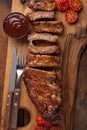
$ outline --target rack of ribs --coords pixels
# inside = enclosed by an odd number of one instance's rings
[[[55,11],[54,13],[55,7],[55,1],[53,0],[31,0],[25,5],[26,7],[26,14],[32,24],[34,31],[32,34],[28,35],[29,45],[27,52],[27,58],[25,70],[24,75],[24,80],[27,87],[28,94],[32,101],[35,105],[37,109],[42,115],[44,118],[49,119],[54,121],[60,118],[58,114],[60,110],[61,104],[61,99],[62,101],[61,94],[62,94],[61,89],[61,50],[58,41],[58,36],[54,34],[62,34],[64,30],[64,27],[62,22],[54,21],[50,21],[54,19],[55,19]],[[28,12],[28,7],[30,11],[31,10],[32,11]],[[49,19],[49,21],[46,21],[46,19]]]

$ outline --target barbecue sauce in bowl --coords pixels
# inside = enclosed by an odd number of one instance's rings
[[[29,24],[27,19],[23,14],[16,12],[14,13],[12,13],[8,15],[5,19],[3,23],[3,27],[6,34],[14,38],[15,38],[19,39],[24,37],[27,33],[29,28]]]

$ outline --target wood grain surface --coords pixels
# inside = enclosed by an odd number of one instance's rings
[[[87,45],[86,47],[83,51],[80,58],[80,63],[79,65],[78,78],[77,82],[78,86],[77,84],[76,96],[74,106],[74,110],[73,114],[74,112],[74,116],[73,123],[74,121],[73,130],[86,130],[87,128]]]
[[[13,94],[13,92],[9,92],[7,98],[6,106],[5,113],[4,127],[4,130],[8,130],[9,128],[10,123],[10,119],[12,108]]]
[[[78,72],[79,69],[80,68],[80,73],[81,75],[80,76],[84,73],[82,73],[84,69],[85,68],[81,68],[80,67],[82,66],[79,66],[80,61],[82,53],[83,53],[84,49],[87,45],[87,32],[85,35],[81,36],[78,33],[78,37],[76,37],[77,33],[76,35],[70,34],[67,36],[67,39],[65,43],[65,47],[63,55],[63,89],[64,105],[63,103],[64,107],[63,106],[64,110],[64,114],[65,124],[65,129],[68,130],[73,130],[73,122],[74,118],[76,120],[77,118],[77,122],[74,121],[74,129],[76,130],[76,129],[79,130],[79,126],[79,125],[80,124],[81,127],[82,128],[82,127],[84,123],[84,128],[86,129],[87,122],[86,122],[85,118],[85,116],[83,118],[85,121],[81,122],[82,123],[81,125],[80,123],[82,116],[81,118],[81,115],[78,116],[76,112],[76,114],[75,116],[74,113],[75,112],[77,111],[79,105],[79,107],[80,111],[81,109],[83,114],[84,112],[84,108],[83,111],[80,107],[79,101],[77,104],[78,99],[79,100],[82,100],[79,98],[81,98],[80,96],[81,94],[85,92],[84,89],[86,90],[85,87],[81,88],[81,84],[79,84],[83,82],[82,81],[86,83],[85,81],[87,78],[85,77],[84,76],[84,81],[82,77],[80,82],[80,80],[77,79],[79,79]],[[77,94],[76,96],[76,91],[78,94],[80,90],[80,93],[82,93],[78,96]],[[85,113],[86,115],[87,110],[86,109]],[[76,124],[78,126],[78,127],[77,127],[75,128]],[[87,70],[87,69],[85,70],[86,72]],[[85,130],[83,129],[81,129],[81,130]],[[81,34],[83,33],[82,31]],[[85,60],[84,62],[86,63]],[[78,122],[79,122],[79,124],[78,124]],[[79,90],[78,89],[79,87]]]
[[[9,80],[11,67],[12,53],[12,46],[13,44],[17,44],[17,46],[17,47],[22,49],[22,48],[26,49],[27,45],[27,43],[25,44],[18,44],[16,43],[19,41],[15,41],[12,39],[10,37],[7,45],[7,37],[3,31],[2,24],[3,20],[8,13],[10,12],[10,7],[4,2],[6,1],[2,1],[0,4],[0,15],[1,13],[0,22],[0,29],[1,27],[0,31],[1,35],[0,33],[0,92],[1,90],[0,94],[1,98],[0,96],[0,102],[2,106],[1,121],[2,121],[1,124],[1,130],[5,130],[3,129],[5,114],[6,99],[8,92]],[[60,36],[59,39],[59,43],[62,50],[63,52],[64,48],[64,45],[66,37],[68,33],[76,33],[74,32],[78,31],[78,27],[82,27],[86,26],[87,22],[87,16],[86,18],[87,10],[87,0],[83,0],[83,9],[79,14],[79,19],[77,23],[72,25],[67,24],[64,17],[64,13],[58,12],[56,14],[56,18],[58,21],[62,21],[64,23],[65,29],[64,35]],[[23,12],[23,7],[24,6],[20,5],[20,1],[18,0],[12,0],[13,5],[12,8],[12,12],[16,12],[15,11],[19,12]],[[28,104],[27,107],[29,107],[29,104],[28,103],[30,102],[27,98],[27,93],[23,83],[21,84],[23,84],[22,88],[22,92],[26,92],[22,94],[25,95],[26,95],[23,100],[26,98],[26,100],[28,100],[27,103]],[[20,101],[20,106],[23,106],[24,108],[24,104],[26,107],[26,101],[22,102],[22,97]],[[33,107],[35,106],[32,106],[33,110],[37,113],[35,108]],[[23,130],[27,130],[28,129],[28,125],[27,127]],[[70,125],[70,123],[71,122],[66,122],[69,123],[68,125]],[[2,95],[3,97],[3,103],[2,100]],[[73,100],[73,98],[70,99]],[[6,59],[7,56],[7,61]],[[5,68],[6,65],[6,70]],[[72,71],[70,74],[71,75]],[[4,81],[5,78],[5,83]],[[36,113],[35,116],[36,118]],[[33,127],[32,130],[34,129]],[[2,92],[3,90],[3,94]],[[21,129],[20,127],[19,129]],[[66,130],[68,130],[67,128]],[[70,128],[69,130],[71,130]],[[68,57],[68,54],[67,55]],[[66,70],[67,72],[67,69]],[[66,78],[66,75],[65,76]],[[64,80],[65,82],[65,79]],[[67,88],[66,89],[67,91]],[[66,97],[67,99],[67,96]],[[33,114],[33,111],[32,112]]]
[[[2,104],[3,92],[4,85],[5,71],[6,64],[7,50],[8,43],[7,42],[8,37],[7,36],[4,32],[3,29],[3,21],[6,16],[10,13],[10,7],[6,2],[5,0],[2,1],[0,0],[0,123],[1,121],[1,108]]]

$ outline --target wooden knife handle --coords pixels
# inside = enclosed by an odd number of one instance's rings
[[[9,129],[12,130],[16,130],[17,129],[17,125],[18,111],[19,106],[20,94],[20,89],[15,88],[14,93],[13,103],[11,117],[10,125]]]
[[[8,130],[9,128],[10,120],[11,112],[12,104],[13,96],[13,92],[9,92],[8,95],[7,100],[5,113],[4,126],[4,130]]]

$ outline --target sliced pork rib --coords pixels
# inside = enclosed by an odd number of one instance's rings
[[[33,45],[31,41],[31,43],[29,47],[30,52],[34,53],[35,54],[51,54],[56,53],[56,54],[60,52],[59,46],[57,45],[48,46],[44,46],[40,47],[36,46]]]
[[[32,1],[33,0],[29,1],[29,8],[30,8],[36,11],[40,10],[43,11],[50,11],[55,10],[56,6],[56,2],[54,1],[49,0],[45,0],[41,1],[42,0],[38,1],[40,0],[34,0]]]
[[[62,22],[54,21],[43,21],[41,22],[35,22],[33,23],[35,32],[41,32],[39,33],[43,32],[44,34],[44,32],[55,33],[62,34],[64,30],[64,27]]]
[[[58,36],[47,33],[33,33],[35,34],[28,35],[28,39],[29,41],[38,40],[45,40],[51,42],[55,42],[53,43],[57,42],[58,38]]]
[[[27,87],[28,93],[31,99],[36,106],[39,111],[45,118],[53,120],[53,119],[57,119],[58,117],[58,111],[61,104],[61,92],[60,87],[54,85],[48,84],[43,83],[31,80],[29,80],[27,84]]]
[[[27,13],[27,15],[31,21],[33,21],[43,19],[54,19],[55,17],[54,11],[36,11],[38,12]]]
[[[53,67],[54,68],[61,67],[60,64],[60,58],[56,56],[54,56],[42,55],[36,54],[38,55],[31,54],[27,55],[27,66],[32,67]]]
[[[56,72],[54,72],[43,70],[33,68],[27,67],[26,67],[24,75],[25,75],[26,79],[26,81],[31,80],[37,81],[38,82],[42,82],[43,83],[56,85],[57,81],[57,76]]]
[[[29,44],[29,51],[35,54],[47,54],[60,53],[60,47],[59,47],[57,43],[56,45],[56,43],[58,39],[59,38],[55,35],[43,33],[36,33],[28,36]]]

